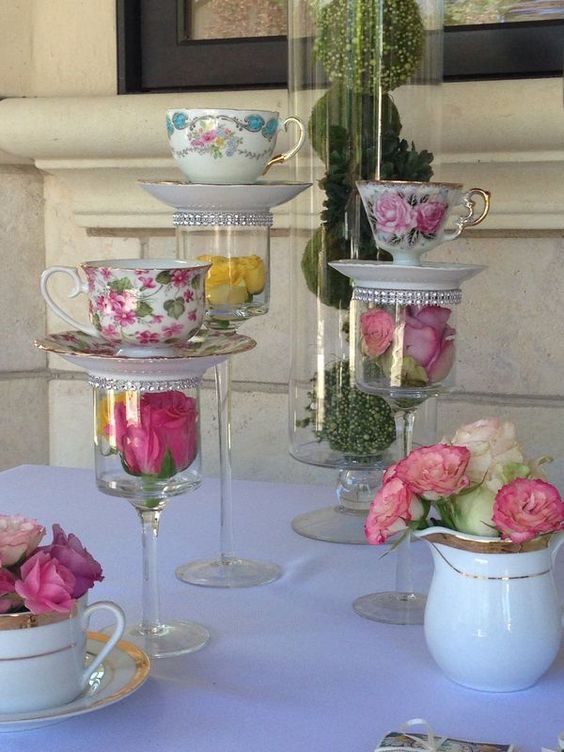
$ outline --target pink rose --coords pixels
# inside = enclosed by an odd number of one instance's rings
[[[434,500],[456,494],[469,486],[469,480],[465,473],[470,457],[470,451],[464,447],[452,446],[444,444],[421,447],[412,451],[406,458],[397,463],[394,475],[408,485],[413,492],[429,500]]]
[[[53,543],[40,549],[56,560],[73,574],[75,578],[75,583],[71,594],[73,598],[79,598],[87,592],[93,586],[95,581],[103,581],[102,567],[83,546],[77,536],[71,533],[67,536],[59,524],[53,524]]]
[[[409,522],[422,518],[424,511],[423,504],[413,493],[409,487],[398,478],[394,478],[385,483],[377,493],[371,505],[365,524],[365,535],[369,544],[380,544],[385,542],[392,534],[405,530]]]
[[[21,558],[30,554],[36,549],[45,532],[45,528],[35,520],[27,519],[20,515],[0,515],[0,564],[7,567],[17,563]]]
[[[429,383],[437,383],[444,379],[450,371],[454,363],[455,355],[454,340],[455,330],[447,324],[451,312],[449,308],[431,305],[422,307],[414,306],[407,306],[404,334],[404,350],[405,354],[412,357],[416,363],[425,369]]]
[[[44,551],[39,551],[23,563],[20,572],[20,579],[15,581],[15,591],[23,598],[25,606],[30,612],[37,614],[46,613],[50,611],[67,612],[71,610],[75,602],[72,595],[75,585],[75,577],[65,566]]]
[[[560,530],[564,528],[564,503],[557,489],[552,485],[542,480],[536,479],[518,478],[504,486],[498,491],[495,499],[492,518],[494,525],[500,530],[502,537],[516,543],[521,543],[544,533]]]
[[[447,211],[447,205],[440,201],[431,199],[431,200],[418,204],[415,210],[416,218],[416,225],[418,230],[425,235],[431,236],[435,235],[443,220]]]
[[[161,472],[167,453],[174,463],[174,473],[186,469],[193,461],[196,455],[198,446],[198,414],[196,401],[180,392],[173,391],[161,393],[142,393],[137,414],[131,415],[124,402],[115,403],[114,416],[117,447],[130,474],[142,474],[157,475]]]
[[[416,219],[413,207],[400,195],[394,191],[389,190],[384,192],[378,197],[373,206],[373,213],[377,226],[377,231],[380,233],[399,235],[403,234],[415,226]]]
[[[492,490],[497,492],[503,483],[496,482],[504,466],[510,464],[524,464],[524,458],[516,439],[515,426],[509,422],[503,422],[498,418],[485,418],[460,427],[452,439],[452,443],[461,446],[465,446],[471,451],[471,457],[467,470],[467,474],[473,484],[484,482]]]
[[[15,591],[15,578],[13,574],[4,568],[0,568],[0,614],[5,613],[11,609],[15,604],[14,598],[18,600]]]
[[[393,339],[395,327],[395,323],[393,318],[386,310],[379,308],[373,308],[361,314],[360,319],[360,327],[361,331],[363,352],[368,355],[374,357],[378,357],[386,351]]]

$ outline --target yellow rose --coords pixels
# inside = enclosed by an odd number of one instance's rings
[[[97,398],[96,405],[96,433],[95,440],[97,445],[106,443],[112,449],[116,449],[116,442],[114,420],[115,408],[117,404],[122,403],[127,404],[128,400],[128,392],[117,392],[109,391]]]
[[[242,277],[237,284],[231,284],[217,285],[207,290],[207,298],[209,305],[213,306],[232,305],[239,305],[248,301],[249,295],[246,285]]]
[[[240,268],[246,283],[249,294],[254,295],[262,292],[266,283],[266,276],[264,263],[260,257],[256,255],[242,257],[238,259]]]

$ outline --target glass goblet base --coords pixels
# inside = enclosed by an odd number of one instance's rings
[[[358,511],[349,509],[340,505],[331,506],[298,515],[291,522],[292,529],[298,534],[311,539],[334,543],[357,544],[367,544],[364,528],[367,514],[367,510]]]
[[[252,560],[235,557],[220,556],[216,559],[210,560],[198,560],[179,566],[176,570],[176,575],[179,580],[191,584],[205,587],[226,588],[238,588],[251,587],[270,583],[278,579],[282,573],[281,567],[273,562]]]
[[[140,624],[126,627],[124,638],[141,649],[152,659],[165,658],[195,652],[206,645],[210,637],[208,630],[200,624],[190,621],[173,621],[151,628],[145,628]]]
[[[359,597],[353,603],[353,608],[356,613],[364,618],[378,622],[400,625],[414,625],[423,624],[426,596],[419,593],[407,593],[390,591],[375,593]]]

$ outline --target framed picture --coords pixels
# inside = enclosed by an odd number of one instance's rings
[[[118,91],[123,93],[240,88],[285,87],[287,82],[286,0],[129,0],[117,0],[118,54]],[[444,80],[463,80],[562,75],[564,42],[564,0],[446,0],[446,20],[444,46]]]

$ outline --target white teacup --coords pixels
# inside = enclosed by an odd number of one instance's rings
[[[197,333],[202,326],[205,309],[205,276],[211,264],[198,261],[178,261],[166,259],[121,259],[84,262],[80,267],[87,279],[83,281],[76,267],[53,266],[44,271],[41,277],[41,292],[50,308],[67,323],[82,332],[120,345],[120,354],[144,357],[166,353],[173,345],[185,342]],[[48,279],[56,273],[63,273],[71,277],[75,285],[69,297],[84,293],[88,296],[90,325],[76,320],[54,301],[47,288]]]
[[[305,130],[302,122],[292,115],[281,122],[278,112],[272,111],[222,109],[178,109],[167,110],[166,124],[171,151],[180,169],[190,182],[205,184],[252,184],[273,165],[283,163],[296,154],[303,144],[305,137]],[[272,157],[278,132],[282,129],[286,130],[289,123],[295,123],[300,131],[297,142],[288,152]]]
[[[77,601],[71,613],[50,612],[45,614],[13,613],[0,615],[0,713],[27,713],[61,706],[77,698],[87,687],[91,675],[100,665],[122,636],[125,626],[125,616],[123,610],[113,602],[101,601],[86,607],[86,596]],[[110,611],[115,618],[116,626],[111,636],[96,657],[86,666],[86,644],[88,623],[92,614],[102,610]]]

